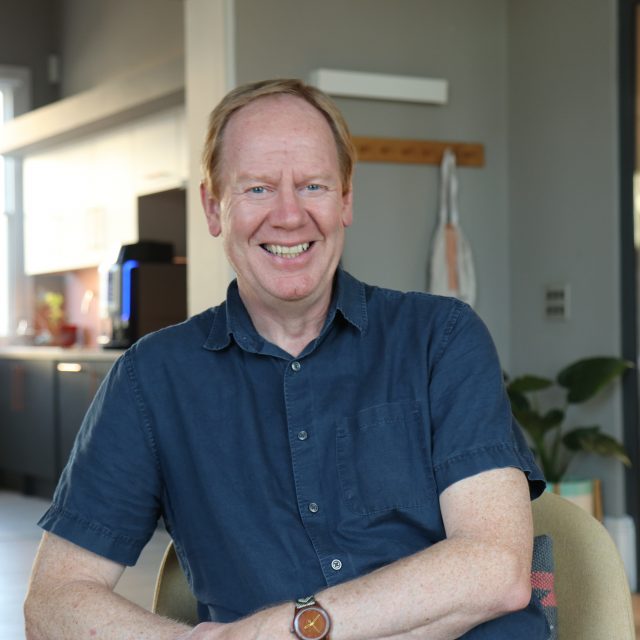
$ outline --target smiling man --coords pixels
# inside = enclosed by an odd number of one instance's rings
[[[223,163],[213,180],[202,186],[202,198],[212,236],[222,235],[226,254],[237,274],[238,289],[258,333],[294,356],[319,334],[330,304],[333,279],[342,253],[345,229],[352,221],[352,195],[350,177],[341,175],[338,152],[330,126],[321,112],[303,99],[276,94],[248,104],[228,122],[224,130]]]
[[[345,121],[328,96],[296,80],[272,80],[239,87],[224,98],[211,115],[204,153],[201,197],[211,235],[220,237],[238,279],[230,284],[225,302],[181,324],[142,338],[117,361],[87,415],[51,506],[39,523],[45,530],[25,607],[28,639],[129,638],[197,640],[234,639],[437,639],[546,640],[549,629],[530,587],[532,530],[530,502],[545,485],[511,413],[494,347],[485,326],[468,306],[454,299],[382,289],[361,283],[339,267],[346,228],[352,224],[352,173],[354,153]],[[126,565],[133,565],[162,515],[199,605],[201,623],[194,628],[150,614],[112,593]]]

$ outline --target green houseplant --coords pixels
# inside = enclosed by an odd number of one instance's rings
[[[526,375],[507,381],[507,390],[514,416],[529,437],[534,452],[548,482],[555,483],[561,482],[573,457],[579,452],[589,453],[616,458],[626,465],[630,466],[630,460],[622,444],[612,437],[602,432],[598,425],[576,426],[567,431],[564,427],[569,405],[582,403],[592,398],[619,378],[633,364],[622,359],[610,357],[594,357],[579,360],[562,369],[553,380],[533,375]],[[549,397],[558,395],[563,396],[562,406],[548,408]]]

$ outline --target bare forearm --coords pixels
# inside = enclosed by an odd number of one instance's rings
[[[40,590],[30,593],[25,605],[25,615],[27,640],[85,640],[89,638],[97,640],[119,640],[128,637],[138,640],[174,640],[190,630],[189,626],[157,616],[114,593],[106,587],[94,582],[78,581],[61,585],[49,591]]]
[[[404,640],[427,637],[431,640],[444,640],[458,637],[481,622],[525,606],[529,600],[516,561],[509,567],[509,556],[501,548],[478,544],[477,540],[456,539],[444,541],[425,551],[395,563],[357,580],[328,589],[318,595],[318,599],[332,614],[334,621],[332,637],[336,640],[361,640],[378,638],[388,640]]]

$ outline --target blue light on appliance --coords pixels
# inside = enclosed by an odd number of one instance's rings
[[[135,260],[128,260],[122,264],[122,307],[121,318],[123,322],[129,322],[131,311],[131,299],[132,277],[132,270],[139,266],[139,262]]]

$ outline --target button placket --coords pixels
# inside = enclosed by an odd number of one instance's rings
[[[309,428],[310,418],[313,414],[313,396],[309,378],[311,370],[296,359],[286,364],[284,379],[287,417],[295,485],[299,512],[323,571],[327,584],[335,584],[342,580],[346,567],[343,559],[335,555],[340,552],[332,538],[328,518],[330,518],[331,505],[323,505],[324,494],[322,484],[323,473],[319,466],[318,452],[314,449],[321,444]]]

